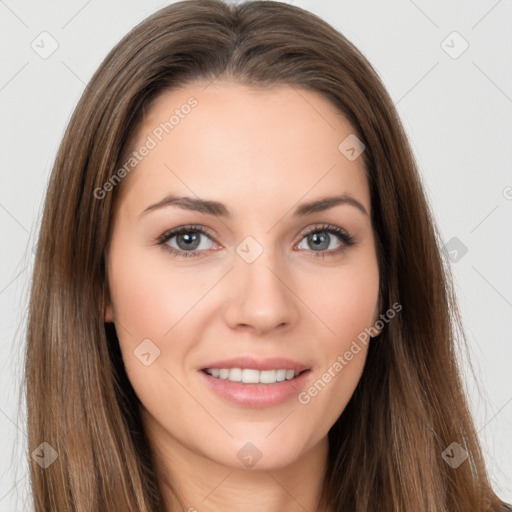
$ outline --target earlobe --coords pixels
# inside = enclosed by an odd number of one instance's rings
[[[110,298],[110,293],[108,288],[104,282],[103,289],[103,298],[102,300],[103,304],[104,318],[104,322],[109,323],[114,322],[114,312],[111,299]]]
[[[105,308],[105,309],[104,321],[107,323],[112,323],[114,320],[113,309],[111,304],[109,303]]]

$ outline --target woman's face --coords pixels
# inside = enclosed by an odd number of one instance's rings
[[[365,329],[373,326],[378,318],[379,275],[370,212],[370,197],[362,160],[350,125],[325,98],[314,92],[289,86],[257,91],[228,81],[165,92],[146,113],[134,146],[139,162],[122,181],[107,259],[111,301],[104,320],[114,321],[127,374],[142,404],[145,425],[162,447],[172,447],[228,467],[281,468],[298,460],[322,441],[349,401],[361,375],[367,352]],[[338,202],[303,206],[330,197],[345,198]],[[308,370],[288,382],[286,370]],[[190,226],[180,234],[171,232],[177,228]],[[204,373],[209,368],[215,376]]]

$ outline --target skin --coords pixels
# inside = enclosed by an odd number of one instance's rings
[[[262,357],[284,356],[307,364],[311,369],[305,390],[344,354],[358,335],[378,319],[379,276],[374,235],[370,218],[370,198],[362,156],[350,162],[338,149],[338,144],[355,131],[334,106],[316,92],[289,86],[261,90],[226,81],[190,86],[162,94],[147,112],[139,128],[134,148],[139,148],[157,126],[192,96],[199,102],[124,180],[114,215],[107,264],[110,299],[104,319],[115,324],[128,377],[143,405],[141,413],[157,463],[161,487],[169,510],[176,504],[168,486],[170,482],[178,490],[186,511],[315,511],[317,506],[328,450],[327,433],[343,411],[360,378],[367,354],[367,345],[305,406],[294,397],[282,405],[257,409],[233,405],[211,391],[198,371],[212,361],[243,355]],[[207,227],[212,236],[200,235],[202,257],[177,258],[156,241],[166,231],[188,223]],[[220,201],[232,212],[231,220],[171,206],[141,212],[171,193]],[[294,217],[293,211],[299,204],[343,192],[360,201],[368,214],[347,203],[303,217]],[[329,246],[318,251],[302,232],[327,222],[347,230],[357,241],[336,255],[333,252],[345,243],[334,234],[327,234]],[[146,367],[132,352],[146,338],[160,348],[160,356]],[[235,250],[250,235],[264,248],[260,256],[250,265]],[[263,455],[256,465],[248,469],[236,455],[250,440]],[[175,237],[166,243],[185,252],[187,247]],[[333,256],[314,257],[322,251]]]

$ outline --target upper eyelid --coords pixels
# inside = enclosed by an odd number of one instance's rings
[[[215,235],[212,234],[210,229],[204,226],[194,225],[184,225],[180,226],[164,231],[158,238],[157,236],[157,241],[163,240],[167,240],[171,238],[180,234],[180,231],[187,232],[194,232],[196,231],[201,233],[213,238]]]

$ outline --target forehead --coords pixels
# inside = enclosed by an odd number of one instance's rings
[[[137,132],[133,149],[138,152],[144,145],[150,148],[137,164],[126,183],[128,200],[133,207],[142,200],[156,201],[169,192],[208,198],[221,197],[224,202],[258,210],[267,202],[277,200],[284,206],[295,204],[302,198],[307,199],[334,193],[347,193],[358,197],[369,213],[370,203],[363,158],[349,159],[344,152],[345,141],[355,136],[353,127],[331,103],[319,93],[295,86],[285,85],[263,89],[225,81],[190,86],[161,93],[146,112]]]

